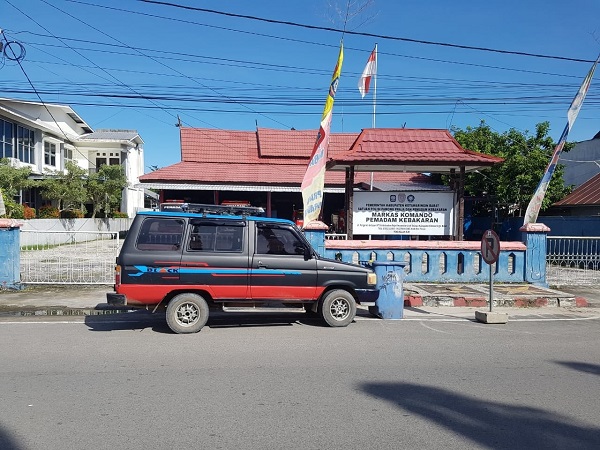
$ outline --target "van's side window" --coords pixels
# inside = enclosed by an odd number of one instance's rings
[[[136,244],[137,249],[144,251],[172,251],[179,250],[181,244],[184,227],[184,221],[180,219],[164,218],[154,218],[150,217],[145,219],[141,227]]]
[[[304,253],[304,247],[292,230],[275,226],[261,225],[258,229],[256,247],[256,253],[263,254],[296,255]]]
[[[220,252],[241,252],[243,248],[243,238],[244,226],[231,226],[220,224],[204,223],[206,224],[199,224],[191,225],[190,237],[187,247],[187,251]]]

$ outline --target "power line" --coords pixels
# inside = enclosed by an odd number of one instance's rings
[[[86,22],[81,21],[80,19],[65,11],[49,3],[45,0],[39,0],[50,6],[76,20],[84,24],[107,37],[133,50],[135,50],[127,44],[110,35]],[[207,89],[214,91],[214,89],[209,86],[202,83],[189,77],[183,73],[174,68],[167,65],[161,62],[152,56],[138,50],[138,53],[146,57],[178,74],[186,77],[192,81],[202,86]],[[267,116],[263,114],[256,111],[253,112],[262,116],[285,127],[290,127],[275,119]],[[252,109],[247,106],[243,104],[239,104],[243,107],[247,108],[252,111]],[[227,95],[216,93],[226,98],[227,98]]]
[[[285,25],[302,28],[340,33],[346,32],[346,34],[388,40],[409,42],[413,43],[471,50],[513,55],[577,62],[593,63],[596,60],[586,60],[567,57],[540,54],[525,52],[504,50],[485,47],[472,46],[441,42],[423,40],[370,33],[349,31],[335,28],[304,24],[296,22],[262,18],[255,16],[225,12],[211,9],[188,6],[175,3],[152,0],[136,0],[140,2],[160,5],[187,10],[252,20],[268,23]]]

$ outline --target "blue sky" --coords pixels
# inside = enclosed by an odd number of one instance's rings
[[[39,101],[31,83],[44,102],[68,104],[93,128],[136,129],[145,141],[146,172],[152,166],[163,167],[180,161],[178,116],[184,126],[242,130],[259,128],[317,129],[342,36],[341,32],[306,27],[343,29],[348,3],[334,0],[273,1],[228,1],[173,0],[164,5],[135,0],[0,0],[0,25],[8,41],[16,41],[27,51],[20,65],[4,57],[0,62],[0,97]],[[378,44],[376,127],[443,128],[476,126],[483,120],[499,133],[511,128],[533,132],[537,123],[549,120],[553,139],[557,140],[565,125],[567,109],[600,49],[600,0],[504,0],[485,3],[459,0],[351,0],[344,38],[345,58],[333,113],[332,132],[357,132],[372,125],[372,92],[362,100],[356,86],[374,44]],[[599,69],[568,140],[589,140],[600,130],[600,73]],[[509,53],[458,48],[453,45],[501,50]],[[214,10],[220,13],[179,8],[175,5]],[[521,56],[510,52],[544,55],[549,57]]]

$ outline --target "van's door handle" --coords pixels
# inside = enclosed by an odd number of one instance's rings
[[[259,260],[257,263],[257,267],[260,268],[267,268],[268,266],[261,261]]]

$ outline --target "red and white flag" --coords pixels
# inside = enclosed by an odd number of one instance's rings
[[[376,77],[377,67],[377,46],[371,53],[360,79],[358,84],[358,88],[361,94],[362,98],[369,92],[370,85],[372,77]]]

